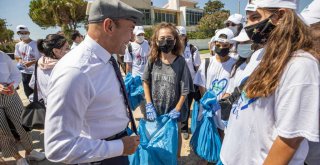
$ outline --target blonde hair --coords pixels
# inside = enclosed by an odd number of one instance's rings
[[[279,83],[281,77],[285,68],[291,57],[292,53],[300,49],[309,52],[316,58],[319,60],[319,54],[315,51],[312,40],[312,37],[309,29],[293,10],[287,9],[285,15],[284,13],[280,24],[276,26],[276,27],[270,35],[265,47],[265,52],[260,64],[254,71],[249,78],[245,88],[246,93],[249,98],[263,97],[267,97],[273,93],[274,93]],[[268,11],[272,13],[275,9],[262,9]]]
[[[178,30],[174,24],[163,22],[161,23],[160,23],[154,28],[154,32],[151,38],[151,45],[150,58],[151,62],[153,62],[160,58],[160,55],[161,53],[157,44],[157,42],[159,34],[160,29],[166,28],[171,30],[171,32],[174,37],[174,38],[176,41],[175,45],[172,51],[172,54],[177,56],[181,56],[182,52],[182,44],[179,38]]]

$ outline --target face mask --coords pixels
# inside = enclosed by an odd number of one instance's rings
[[[230,49],[228,48],[221,48],[216,46],[215,49],[215,51],[219,56],[224,57],[228,55],[230,51]]]
[[[263,21],[253,25],[246,27],[245,26],[245,30],[250,39],[255,43],[259,44],[263,44],[266,43],[270,34],[276,26],[271,23],[270,17],[264,20]]]
[[[253,44],[239,44],[237,49],[238,49],[237,51],[240,57],[244,58],[248,58],[252,55],[253,51],[251,49],[251,45]]]
[[[25,40],[29,39],[29,34],[19,34],[21,40]]]
[[[144,36],[136,36],[136,42],[141,43],[144,41]]]
[[[175,44],[174,40],[168,39],[164,39],[166,40],[162,40],[158,41],[158,45],[161,52],[166,53],[166,54],[172,51],[175,45]]]
[[[228,29],[229,29],[234,33],[232,34],[236,35],[238,31],[238,26],[229,26]]]

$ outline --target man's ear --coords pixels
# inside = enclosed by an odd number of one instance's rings
[[[106,18],[103,22],[103,26],[104,30],[107,34],[110,34],[112,31],[113,25],[112,27],[112,22],[113,22],[110,18]]]

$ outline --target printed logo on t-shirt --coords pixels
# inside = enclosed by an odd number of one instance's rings
[[[241,111],[248,109],[249,105],[253,103],[258,99],[256,98],[251,98],[251,99],[247,97],[246,93],[243,90],[241,93],[241,97],[239,99],[238,103],[233,105],[232,110],[232,114],[236,115],[236,118],[238,118],[239,113],[239,109]],[[244,78],[241,82],[246,81],[247,78],[248,80],[248,77]]]
[[[133,60],[133,64],[137,66],[141,66],[145,65],[147,61],[147,57],[146,56],[142,56],[141,53],[141,51],[137,51],[135,54],[135,58],[134,56],[135,59]]]
[[[226,89],[228,82],[229,81],[225,78],[224,78],[220,80],[216,79],[211,83],[211,86],[209,90],[211,90],[218,96]]]

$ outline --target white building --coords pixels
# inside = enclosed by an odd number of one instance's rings
[[[166,22],[173,23],[180,26],[186,26],[188,30],[195,29],[200,19],[202,18],[203,14],[203,9],[198,8],[196,7],[197,3],[196,1],[190,0],[168,0],[168,3],[166,4],[162,7],[157,7],[153,6],[153,4],[151,0],[120,0],[123,2],[139,10],[144,13],[144,26],[148,26],[156,24],[162,22]],[[90,7],[90,3],[94,0],[90,0],[89,3],[88,8]]]

